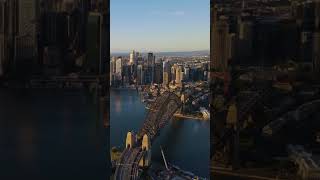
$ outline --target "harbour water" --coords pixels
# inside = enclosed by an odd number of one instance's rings
[[[81,90],[77,91],[54,90],[50,89],[46,90],[30,90],[26,89],[20,90],[4,89],[0,89],[0,179],[80,179],[86,180],[91,179],[100,180],[105,180],[109,175],[110,164],[109,163],[109,129],[104,129],[102,120],[99,116],[98,108],[94,102],[92,96]]]
[[[209,159],[210,151],[209,153],[210,145],[209,139],[210,133],[210,121],[189,120],[177,119],[172,119],[168,125],[162,130],[159,137],[155,141],[152,148],[152,163],[163,164],[163,160],[161,155],[160,146],[163,148],[167,161],[187,171],[190,171],[199,176],[209,178]],[[124,148],[126,135],[128,131],[138,132],[142,126],[146,113],[145,105],[141,101],[139,95],[136,90],[128,89],[117,89],[111,90],[110,97],[110,112],[111,110],[110,125],[111,128],[110,133],[111,138],[110,141],[110,146],[114,147]]]

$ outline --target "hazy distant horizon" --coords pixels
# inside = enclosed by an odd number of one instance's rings
[[[132,50],[115,51],[110,51],[111,54],[122,53],[128,53],[128,54],[133,50],[136,52],[142,53],[146,53],[151,52],[156,54],[159,53],[177,53],[177,52],[181,53],[186,52],[186,53],[191,52],[202,52],[206,51],[209,52],[210,50],[210,49],[194,50],[180,50],[174,51],[176,50],[169,51],[171,50],[167,51],[146,51],[148,50],[140,51],[135,49],[130,49]]]
[[[186,56],[184,57],[191,56],[208,56],[210,55],[210,51],[208,50],[201,50],[197,51],[178,51],[164,52],[166,51],[160,52],[153,52],[155,56],[179,56],[181,57]],[[111,56],[123,56],[128,57],[130,52],[111,52]],[[149,52],[139,52],[145,55]]]

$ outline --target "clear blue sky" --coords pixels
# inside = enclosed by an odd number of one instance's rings
[[[210,0],[110,0],[111,13],[110,11],[111,21],[111,52],[126,52],[134,49],[140,51],[152,51],[156,52],[163,51],[181,51],[204,50],[209,50],[210,39]]]

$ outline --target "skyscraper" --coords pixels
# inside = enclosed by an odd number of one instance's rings
[[[106,57],[105,52],[108,51],[103,48],[106,47],[104,43],[106,43],[104,38],[105,38],[105,32],[103,33],[102,29],[103,21],[103,17],[101,13],[95,12],[91,12],[88,17],[87,38],[87,58],[86,60],[88,69],[91,74],[102,74],[105,72],[102,70],[106,69],[106,63],[108,58]]]
[[[184,77],[185,80],[189,80],[190,76],[190,67],[184,67],[184,75],[185,79]]]
[[[116,57],[112,57],[111,61],[112,67],[111,68],[111,72],[114,73],[116,72],[116,59],[117,61]]]
[[[229,36],[229,26],[227,21],[227,17],[221,16],[214,27],[213,38],[213,53],[214,51],[213,66],[214,70],[222,72],[226,72],[228,67],[229,49],[229,42],[228,44]]]
[[[239,17],[238,25],[239,37],[237,45],[237,53],[239,61],[243,61],[245,59],[249,59],[253,54],[252,55],[253,47],[253,23],[250,21],[245,19],[241,19],[245,17]],[[231,52],[233,49],[234,48],[230,48]],[[232,37],[230,37],[231,39],[232,42]],[[237,63],[241,63],[243,62],[239,62]],[[230,58],[232,58],[231,56]]]
[[[3,66],[6,56],[5,52],[6,52],[5,44],[6,46],[4,30],[5,28],[5,3],[2,1],[0,1],[0,77],[3,76],[4,72],[4,68]]]
[[[176,72],[177,66],[175,63],[173,66],[172,65],[170,70],[171,72],[170,73],[171,81],[175,81],[176,79]]]
[[[316,73],[319,73],[320,71],[320,31],[318,31],[314,33],[314,37],[313,40],[314,38],[313,47],[313,68]]]
[[[154,83],[159,84],[161,84],[163,81],[163,71],[162,64],[160,63],[156,63],[154,67]]]
[[[14,62],[13,60],[14,56],[15,38],[17,31],[18,14],[17,11],[17,1],[15,0],[3,0],[1,1],[0,2],[0,62],[0,76],[5,74],[9,72],[9,71],[13,69]]]
[[[214,34],[214,30],[216,22],[216,18],[217,14],[216,13],[215,2],[216,1],[212,0],[210,2],[210,14],[211,18],[209,19],[211,19],[210,28],[210,69],[212,72],[214,66],[213,62],[214,54],[215,53],[214,50],[213,45],[214,47],[214,37],[213,39]]]
[[[316,1],[315,10],[315,27],[313,47],[313,66],[314,70],[318,73],[320,72],[320,1]]]
[[[182,84],[183,75],[182,68],[181,66],[177,66],[176,71],[175,75],[176,73],[175,83],[179,86],[183,85]]]
[[[147,66],[151,67],[154,66],[155,60],[155,58],[152,52],[150,52],[148,53],[147,62]]]
[[[139,85],[144,85],[145,78],[144,75],[144,70],[142,65],[138,65],[137,68],[137,73],[136,84]]]
[[[18,34],[15,39],[16,41],[16,58],[20,59],[22,58],[27,59],[31,59],[35,58],[37,51],[37,21],[39,13],[38,10],[39,10],[38,5],[39,5],[37,0],[27,0],[29,1],[22,0],[18,0],[18,25],[17,30]]]
[[[136,64],[136,54],[134,50],[133,49],[130,53],[129,62],[131,64]]]
[[[116,74],[121,75],[122,73],[122,68],[123,62],[122,61],[122,57],[118,57],[116,61],[115,72]]]
[[[3,62],[5,58],[5,48],[6,50],[5,45],[5,43],[4,34],[1,33],[0,36],[0,77],[3,76],[4,72]]]
[[[108,13],[110,12],[109,7],[109,0],[104,0],[102,1],[101,10],[102,17],[101,24],[101,28],[100,32],[101,32],[100,51],[100,74],[107,74],[106,70],[110,68],[106,67],[109,65],[108,60],[109,62],[110,53],[109,48],[110,50],[110,35],[109,30],[110,22],[110,18]]]
[[[167,72],[163,72],[163,84],[164,86],[168,86],[170,81],[169,78],[169,73]]]
[[[316,3],[315,6],[315,26],[316,30],[320,30],[320,1],[318,0],[314,3]]]
[[[155,62],[155,57],[152,52],[149,52],[147,58],[147,64],[145,76],[146,83],[154,83],[154,78]]]
[[[167,86],[167,84],[168,86],[170,82],[170,78],[171,70],[170,65],[168,61],[164,61],[163,64],[163,85]]]

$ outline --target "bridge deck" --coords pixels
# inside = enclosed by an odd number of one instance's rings
[[[148,111],[148,113],[146,117],[143,125],[141,129],[138,133],[138,142],[137,144],[141,143],[143,135],[147,134],[152,143],[154,139],[159,133],[161,129],[166,125],[178,108],[182,105],[181,101],[177,95],[173,93],[169,92],[165,92],[160,96],[156,100],[151,106],[152,111]],[[114,179],[117,180],[134,180],[139,179],[139,164],[140,160],[144,157],[145,153],[140,147],[134,147],[129,149],[125,149],[123,153],[117,166],[115,175]]]

